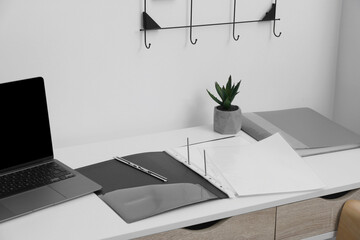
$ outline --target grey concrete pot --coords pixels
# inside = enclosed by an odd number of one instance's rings
[[[234,106],[238,108],[237,109],[232,111],[224,111],[219,109],[220,105],[214,108],[214,131],[215,131],[221,134],[234,134],[238,133],[241,129],[242,118],[242,114],[241,110],[238,106]]]

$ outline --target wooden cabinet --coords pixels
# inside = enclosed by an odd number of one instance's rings
[[[301,239],[322,234],[329,232],[336,231],[342,207],[347,199],[360,199],[360,190],[358,189],[350,192],[340,197],[332,199],[317,198],[294,203],[281,206],[277,208],[276,231],[276,240],[290,240]]]
[[[275,215],[276,209],[273,208],[236,216],[222,220],[210,227],[204,229],[198,230],[178,229],[139,238],[137,240],[175,240],[179,239],[184,240],[243,240],[273,240],[275,232]]]
[[[275,240],[294,240],[306,238],[330,232],[336,231],[338,224],[341,211],[345,202],[350,199],[355,199],[360,200],[360,188],[349,192],[339,197],[327,198],[316,198],[289,204],[277,207],[240,215],[219,221],[215,224],[209,227],[200,230],[178,229],[138,238],[140,240],[212,240],[218,239],[225,240]]]

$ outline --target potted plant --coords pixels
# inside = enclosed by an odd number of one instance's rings
[[[215,81],[215,88],[217,92],[220,97],[220,100],[207,90],[207,91],[210,96],[215,102],[220,104],[214,108],[214,131],[218,132],[222,134],[235,134],[241,130],[241,120],[242,116],[241,109],[236,105],[232,105],[232,102],[237,94],[239,93],[238,89],[239,89],[241,83],[241,79],[236,85],[232,83],[232,79],[230,74],[226,87],[224,86],[220,87],[219,83]]]

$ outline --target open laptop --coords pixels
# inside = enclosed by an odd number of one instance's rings
[[[54,159],[45,91],[44,80],[40,77],[5,83],[0,84],[0,222],[4,221],[50,206],[81,196],[100,190],[101,186],[58,161]]]

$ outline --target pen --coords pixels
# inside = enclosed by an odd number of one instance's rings
[[[164,182],[167,182],[167,178],[159,174],[147,169],[136,164],[131,162],[131,161],[125,159],[117,156],[115,156],[114,159],[123,163],[138,170],[143,172],[160,180]]]

